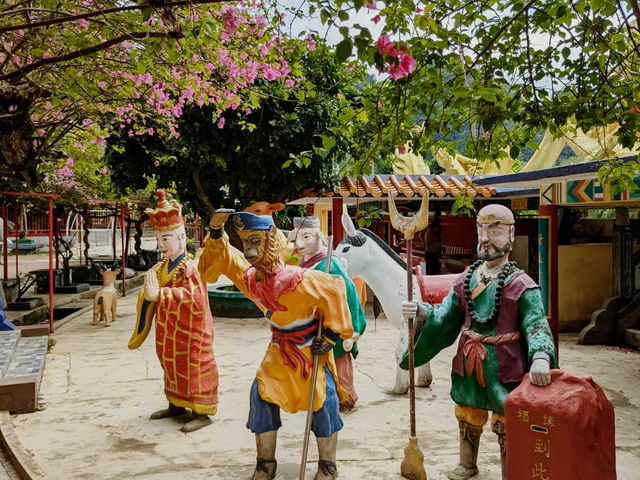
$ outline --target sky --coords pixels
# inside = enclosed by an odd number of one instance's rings
[[[289,17],[286,21],[291,27],[291,32],[295,37],[302,31],[314,30],[321,37],[326,36],[328,44],[334,45],[340,42],[343,38],[336,27],[328,29],[320,20],[319,15],[315,15],[315,18],[309,19],[294,19],[291,21],[293,17]],[[369,29],[374,39],[378,36],[381,30],[381,24],[376,25],[371,19],[378,13],[374,10],[371,10],[363,7],[356,15],[355,11],[350,12],[351,17],[347,23],[349,25],[359,24]],[[279,3],[289,10],[293,8],[297,10],[301,8],[305,14],[308,12],[308,0],[283,0]]]

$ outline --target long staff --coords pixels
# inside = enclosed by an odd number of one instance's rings
[[[424,466],[424,456],[418,446],[416,432],[415,407],[415,383],[414,370],[415,366],[414,345],[414,318],[408,318],[408,337],[410,412],[410,431],[409,444],[404,451],[404,456],[401,466],[401,475],[405,478],[412,480],[427,480],[427,475]],[[412,301],[413,293],[413,287],[412,240],[415,233],[424,229],[428,223],[428,192],[424,192],[420,210],[412,217],[402,217],[398,212],[393,197],[389,194],[389,209],[390,219],[393,227],[402,232],[406,240],[407,258],[407,295],[408,301]]]
[[[310,433],[310,429],[312,421],[313,411],[313,405],[315,393],[319,362],[319,355],[314,355],[309,400],[307,411],[306,422],[304,436],[302,456],[299,473],[299,480],[304,480],[309,442]],[[325,269],[325,273],[329,273],[331,264],[333,240],[333,236],[328,236],[328,248]],[[317,338],[322,339],[322,318],[318,318],[318,325]]]

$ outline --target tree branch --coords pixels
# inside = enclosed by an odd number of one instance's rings
[[[90,55],[126,41],[135,40],[145,40],[149,38],[173,38],[172,32],[132,32],[115,38],[114,38],[93,46],[78,50],[56,57],[44,58],[32,64],[26,65],[19,70],[0,76],[0,81],[14,81],[24,77],[29,73],[42,67],[47,65],[65,62],[76,58]]]
[[[117,7],[80,14],[48,19],[38,22],[0,27],[0,33],[18,30],[25,30],[83,19],[91,18],[97,16],[101,16],[113,13],[117,13],[129,11],[141,10],[154,7],[149,5],[150,2],[140,5],[133,5]],[[236,2],[238,0],[186,0],[188,1],[167,2],[162,5],[163,8],[177,7],[191,4],[228,3]]]
[[[209,210],[209,215],[211,215],[216,211],[215,207],[211,203],[200,181],[198,172],[194,171],[192,174],[192,178],[195,186],[198,193],[198,196],[203,202]]]
[[[491,40],[477,55],[476,60],[469,66],[469,70],[474,67],[486,52],[492,47],[495,42],[510,25],[527,10],[535,3],[539,0],[529,0],[526,4],[507,21],[500,27]]]

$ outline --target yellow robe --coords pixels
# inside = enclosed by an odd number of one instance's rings
[[[277,301],[287,309],[272,311],[268,320],[277,329],[287,330],[308,324],[314,316],[322,319],[323,327],[338,333],[343,340],[353,337],[353,330],[347,300],[344,280],[340,277],[313,270],[305,270],[302,279],[295,289],[280,296]],[[272,341],[269,346],[257,373],[258,389],[261,398],[278,406],[288,412],[293,413],[306,410],[308,406],[312,375],[303,378],[300,366],[294,369],[291,365],[286,365],[279,344]],[[198,267],[202,280],[215,283],[221,274],[226,276],[247,296],[257,303],[257,299],[253,298],[249,292],[244,277],[244,272],[251,266],[242,253],[228,243],[228,237],[217,239],[206,238],[204,250],[200,257]],[[339,398],[343,400],[347,398],[346,392],[339,384],[332,351],[319,357],[319,364],[313,408],[314,412],[322,408],[326,395],[324,366],[327,365],[335,380]],[[313,359],[309,342],[299,344],[300,351],[312,363]]]

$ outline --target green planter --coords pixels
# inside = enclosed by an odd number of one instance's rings
[[[208,294],[211,312],[216,317],[241,318],[255,318],[263,316],[261,310],[248,298],[241,292],[232,285],[216,285],[208,287]]]

